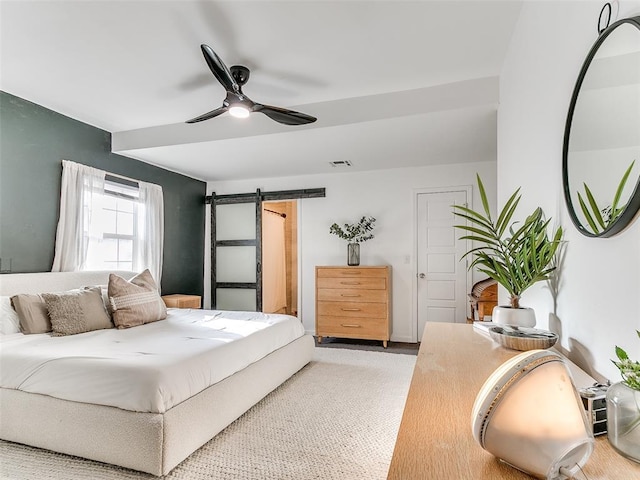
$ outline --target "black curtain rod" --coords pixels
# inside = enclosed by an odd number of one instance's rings
[[[279,212],[268,209],[265,208],[264,210],[268,212],[276,214],[284,218],[286,218],[286,214]]]

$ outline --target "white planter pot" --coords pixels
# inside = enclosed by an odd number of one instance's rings
[[[518,308],[513,308],[509,306],[497,306],[493,308],[492,317],[492,322],[499,324],[535,328],[536,322],[535,313],[533,309],[524,307]]]

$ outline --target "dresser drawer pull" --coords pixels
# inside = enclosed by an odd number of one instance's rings
[[[349,311],[354,312],[361,311],[361,309],[357,308],[341,308],[342,311]]]
[[[343,285],[359,285],[362,283],[358,282],[339,282]]]
[[[341,297],[359,297],[362,295],[358,294],[341,294]]]
[[[353,328],[361,328],[361,325],[357,324],[341,324],[342,327]]]
[[[343,275],[361,275],[362,272],[358,271],[350,272],[344,272],[344,271],[340,273]]]

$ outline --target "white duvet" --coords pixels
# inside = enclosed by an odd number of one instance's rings
[[[303,335],[303,326],[297,318],[285,315],[239,312],[168,309],[168,319],[124,330],[109,329],[62,337],[53,337],[48,334],[29,335],[17,334],[0,336],[0,386],[79,402],[106,405],[133,411],[162,413],[208,387],[241,370]]]

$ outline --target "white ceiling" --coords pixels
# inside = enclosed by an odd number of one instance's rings
[[[0,89],[113,133],[113,151],[204,180],[224,180],[335,172],[329,161],[350,160],[352,171],[496,159],[496,116],[499,72],[521,7],[521,1],[289,1],[30,1],[0,1]],[[182,122],[220,106],[225,93],[207,68],[198,45],[208,43],[228,65],[243,64],[251,68],[251,77],[243,91],[256,102],[291,108],[319,117],[315,124],[294,127],[281,125],[258,113],[243,121],[225,115],[191,126]]]

